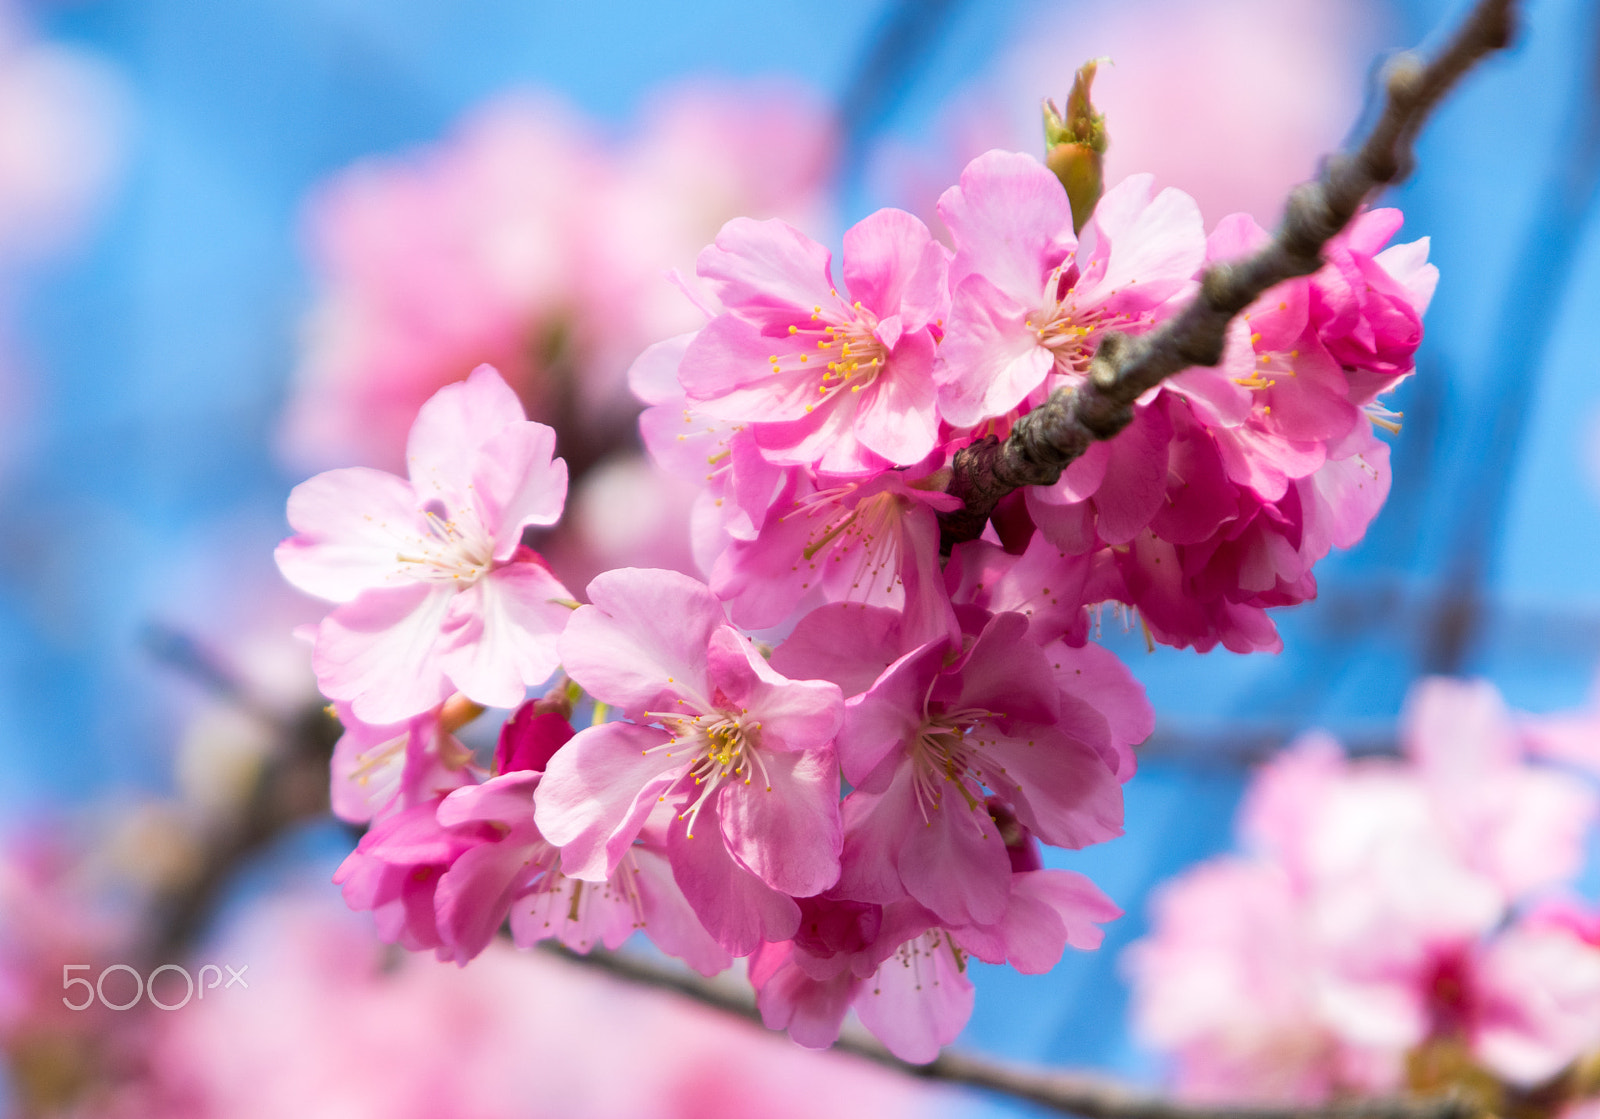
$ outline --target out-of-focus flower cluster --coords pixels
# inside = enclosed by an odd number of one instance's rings
[[[287,895],[257,899],[233,914],[232,930],[159,979],[162,1010],[135,995],[131,972],[155,974],[140,950],[139,907],[110,903],[117,892],[93,849],[69,849],[39,836],[63,834],[63,821],[51,820],[32,837],[12,837],[0,852],[0,1048],[8,1114],[96,1119],[236,1119],[292,1113],[316,1117],[381,1115],[395,1119],[535,1119],[576,1115],[638,1119],[686,1116],[809,1115],[819,1106],[841,1116],[927,1114],[939,1099],[920,1087],[860,1064],[788,1048],[712,1011],[693,1009],[668,996],[602,982],[554,959],[520,958],[506,946],[491,946],[466,974],[418,958],[397,958],[325,901]],[[224,960],[240,978],[226,987],[208,977],[199,960]],[[118,963],[130,970],[96,986],[97,976]]]
[[[952,249],[907,212],[883,209],[845,232],[840,278],[828,250],[783,220],[731,219],[678,283],[700,325],[644,351],[631,370],[645,444],[660,467],[700,487],[689,531],[705,583],[658,565],[602,572],[578,601],[523,538],[561,517],[569,474],[551,427],[529,419],[517,392],[489,365],[430,397],[407,436],[405,478],[360,466],[329,471],[295,489],[278,563],[292,583],[337,605],[309,634],[318,681],[347,728],[333,764],[335,810],[371,827],[338,875],[351,906],[374,911],[383,938],[465,963],[507,922],[518,945],[555,937],[575,950],[617,946],[637,929],[708,975],[746,956],[765,1020],[808,1046],[830,1045],[851,1010],[900,1057],[927,1061],[962,1028],[973,1005],[968,956],[1033,972],[1051,968],[1066,946],[1093,948],[1117,908],[1080,874],[1042,868],[1037,843],[1081,849],[1121,833],[1123,785],[1153,718],[1141,689],[1115,657],[1089,641],[1096,607],[1126,606],[1155,642],[1246,651],[1279,647],[1267,609],[1311,598],[1315,562],[1359,538],[1387,492],[1387,451],[1371,430],[1393,422],[1376,397],[1409,374],[1435,276],[1423,242],[1389,247],[1399,214],[1368,212],[1330,246],[1324,269],[1270,291],[1238,323],[1220,368],[1187,370],[1140,400],[1132,426],[1074,463],[1056,486],[1014,494],[983,536],[941,559],[937,515],[957,505],[943,490],[957,449],[1007,430],[1057,388],[1077,386],[1106,331],[1148,332],[1193,295],[1203,266],[1252,251],[1266,235],[1242,214],[1206,234],[1192,199],[1137,175],[1108,190],[1079,236],[1061,182],[1030,156],[995,151],[976,159],[940,202]],[[487,767],[453,736],[487,707],[516,708]],[[592,726],[574,728],[571,713],[592,702]],[[561,668],[543,699],[522,701]]]
[[[638,458],[633,423],[639,409],[626,390],[625,371],[645,345],[694,326],[699,315],[663,277],[671,270],[691,270],[696,252],[729,218],[747,213],[826,228],[837,141],[833,119],[818,94],[791,82],[701,82],[659,92],[623,136],[613,137],[551,96],[534,92],[505,95],[473,111],[442,143],[402,156],[361,161],[323,186],[307,210],[306,233],[318,288],[280,440],[284,455],[297,466],[400,465],[407,431],[424,400],[480,363],[494,364],[534,418],[555,427],[580,487],[559,537],[546,543],[559,568],[590,574],[651,551],[663,566],[688,565],[678,526],[687,494]]]
[[[1154,903],[1152,933],[1125,956],[1135,987],[1135,1025],[1148,1042],[1173,1055],[1177,1088],[1192,1099],[1309,1103],[1362,1094],[1462,1092],[1495,1113],[1551,1114],[1600,1089],[1600,912],[1564,893],[1584,863],[1585,844],[1600,807],[1592,773],[1540,762],[1558,752],[1591,765],[1600,754],[1600,723],[1582,721],[1587,750],[1570,751],[1579,722],[1517,718],[1488,682],[1431,679],[1414,688],[1402,730],[1403,757],[1350,759],[1326,735],[1310,735],[1260,770],[1241,811],[1239,831],[1246,853],[1212,859],[1166,885]]]

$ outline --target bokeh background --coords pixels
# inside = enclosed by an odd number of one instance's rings
[[[271,701],[291,702],[309,686],[304,652],[286,633],[313,613],[280,587],[271,561],[288,489],[313,469],[284,435],[326,282],[310,203],[352,164],[438,145],[484,103],[517,90],[559,103],[594,144],[635,152],[646,144],[654,110],[686,82],[715,80],[728,98],[758,79],[835,126],[814,235],[827,242],[879,204],[926,212],[967,158],[993,146],[1039,151],[1038,99],[1064,96],[1078,63],[1109,56],[1096,89],[1111,133],[1110,177],[1144,169],[1198,197],[1208,222],[1243,208],[1271,226],[1284,193],[1359,121],[1376,57],[1446,26],[1465,5],[1438,0],[707,0],[695,5],[531,0],[43,0],[7,7],[0,61],[0,425],[0,817],[9,833],[49,814],[91,834],[151,835],[141,802],[223,784],[253,732],[195,664],[222,664]],[[978,1006],[962,1044],[1020,1059],[1099,1068],[1153,1082],[1160,1065],[1129,1038],[1117,952],[1144,929],[1144,897],[1154,883],[1231,843],[1231,816],[1251,762],[1310,726],[1328,726],[1358,750],[1392,749],[1394,721],[1409,683],[1429,671],[1486,674],[1524,711],[1558,711],[1587,701],[1600,648],[1600,244],[1592,206],[1600,170],[1600,16],[1586,0],[1529,0],[1517,47],[1475,73],[1426,130],[1414,179],[1392,196],[1407,214],[1403,240],[1427,235],[1442,274],[1416,376],[1398,392],[1394,493],[1361,546],[1322,565],[1320,600],[1277,615],[1287,648],[1277,657],[1154,651],[1107,616],[1103,633],[1150,689],[1159,725],[1128,795],[1128,836],[1095,850],[1051,856],[1092,876],[1127,911],[1097,954],[1072,954],[1052,975],[1030,978],[978,965]],[[331,824],[302,827],[233,888],[234,905],[293,884],[321,893],[350,838]],[[962,1097],[940,1102],[954,1114],[1010,1114],[998,1104]]]

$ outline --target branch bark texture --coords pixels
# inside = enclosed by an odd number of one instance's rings
[[[1132,420],[1134,401],[1166,378],[1191,366],[1214,366],[1221,360],[1229,323],[1264,293],[1279,283],[1320,269],[1323,247],[1353,219],[1371,193],[1406,178],[1414,167],[1414,138],[1442,98],[1478,61],[1509,44],[1514,29],[1516,0],[1479,0],[1450,40],[1430,62],[1409,51],[1392,58],[1385,72],[1378,115],[1367,137],[1356,149],[1327,157],[1317,178],[1294,189],[1275,236],[1260,251],[1237,261],[1212,265],[1203,273],[1199,294],[1179,314],[1145,335],[1130,336],[1111,331],[1103,339],[1083,384],[1057,390],[1040,406],[1018,420],[1004,441],[990,435],[957,453],[946,492],[963,499],[963,508],[941,515],[941,545],[947,551],[956,543],[977,538],[1000,499],[1026,485],[1049,485],[1095,441],[1112,438]]]

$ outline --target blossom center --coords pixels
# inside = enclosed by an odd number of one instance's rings
[[[789,333],[798,342],[810,345],[796,356],[798,365],[816,369],[818,399],[806,405],[806,412],[842,393],[857,393],[872,385],[886,366],[889,350],[876,335],[877,318],[858,301],[852,305],[853,315],[838,322],[821,322],[822,308],[820,304],[814,307],[809,323],[789,326]],[[779,356],[774,354],[770,359],[774,373],[793,372],[795,364],[785,370]],[[811,353],[812,345],[818,353]]]
[[[691,798],[680,810],[679,819],[688,819],[687,836],[691,838],[700,811],[715,792],[727,784],[749,785],[758,773],[765,791],[772,791],[770,778],[760,751],[760,721],[745,721],[745,713],[715,709],[708,712],[691,716],[671,713],[647,712],[648,716],[658,719],[669,732],[668,741],[646,752],[665,751],[667,758],[686,750],[692,758],[684,773],[692,782]]]
[[[464,512],[453,515],[436,499],[424,506],[418,527],[403,539],[396,558],[411,578],[427,581],[472,583],[493,565],[493,541],[474,514]]]
[[[850,483],[809,495],[784,517],[803,516],[813,524],[792,570],[797,572],[803,562],[815,574],[802,583],[808,589],[814,579],[827,574],[830,563],[843,570],[847,557],[855,559],[847,598],[868,597],[878,590],[880,578],[885,578],[884,591],[900,583],[901,519],[909,502],[890,491],[881,491],[847,505],[845,501],[859,489],[859,483]]]
[[[992,822],[985,806],[982,786],[998,789],[1005,770],[985,755],[981,722],[995,717],[993,712],[975,707],[929,715],[910,743],[913,794],[924,822],[931,823],[931,814],[942,808],[946,792],[953,788],[967,805],[980,833]]]
[[[1057,372],[1064,374],[1085,374],[1097,348],[1097,337],[1106,330],[1116,328],[1125,330],[1148,321],[1149,316],[1108,311],[1104,306],[1081,306],[1076,296],[1078,279],[1075,264],[1062,264],[1051,273],[1046,290],[1054,295],[1025,320],[1025,327],[1035,334],[1038,344],[1052,352]]]

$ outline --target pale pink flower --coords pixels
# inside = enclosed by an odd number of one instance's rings
[[[460,786],[476,780],[472,754],[443,725],[438,707],[402,723],[376,727],[363,723],[344,705],[337,705],[343,732],[335,747],[331,765],[330,804],[335,815],[348,823],[366,823],[424,802],[431,802]]]
[[[839,475],[866,474],[888,465],[913,465],[933,451],[939,434],[933,374],[938,329],[946,310],[948,253],[919,220],[902,211],[882,209],[845,232],[843,267],[846,296],[835,290],[829,251],[786,223],[734,219],[701,255],[697,268],[724,308],[690,343],[677,373],[696,409],[723,420],[749,424],[764,457],[778,465],[808,466]]]
[[[543,681],[556,668],[555,640],[568,615],[569,594],[520,540],[524,527],[555,523],[566,493],[566,466],[554,453],[554,432],[525,418],[517,399],[493,369],[481,366],[464,382],[439,391],[418,416],[408,444],[410,481],[364,467],[330,471],[296,487],[289,499],[289,522],[298,532],[277,549],[279,568],[296,587],[341,604],[317,627],[314,664],[321,690],[332,699],[347,701],[359,719],[376,724],[397,722],[435,706],[455,689],[485,705],[507,707],[521,703],[526,687]]]
[[[597,699],[621,709],[633,721],[604,723],[582,731],[552,758],[536,799],[539,828],[562,849],[566,874],[596,882],[612,875],[656,804],[669,804],[676,812],[666,843],[674,874],[700,918],[728,951],[744,956],[763,939],[780,940],[792,935],[799,915],[792,898],[819,893],[837,880],[841,840],[834,741],[843,699],[831,682],[789,680],[771,669],[749,640],[728,624],[722,606],[707,587],[676,572],[625,569],[600,575],[587,589],[593,605],[577,610],[562,639],[562,663],[574,680]]]
[[[1121,958],[1133,990],[1132,1024],[1139,1038],[1173,1056],[1175,1087],[1184,1098],[1199,1101],[1316,1103],[1338,1092],[1383,1092],[1396,1087],[1400,1071],[1396,1054],[1378,1055],[1348,1047],[1321,1014],[1322,989],[1317,945],[1304,920],[1294,885],[1281,869],[1268,863],[1224,857],[1201,864],[1161,886],[1151,903],[1151,931]]]

